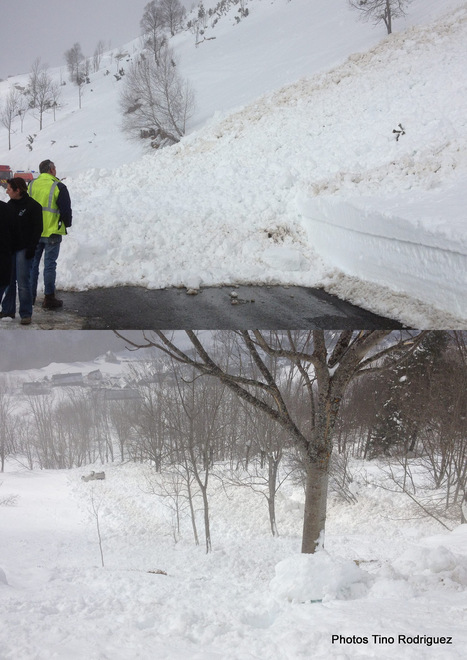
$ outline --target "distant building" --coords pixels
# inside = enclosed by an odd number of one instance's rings
[[[102,381],[103,378],[102,373],[99,369],[93,371],[88,373],[87,376],[88,380],[95,382],[96,381]]]
[[[23,383],[23,394],[32,395],[46,395],[50,393],[50,390],[43,382],[37,381],[35,382],[27,382]]]
[[[138,380],[138,385],[145,386],[151,386],[155,385],[160,386],[173,386],[175,383],[175,378],[172,373],[164,372],[158,372],[150,376],[146,376]]]
[[[118,389],[111,388],[113,389],[103,389],[103,397],[105,401],[110,401],[133,400],[140,400],[141,396],[139,392],[131,388],[124,388]]]
[[[56,374],[52,375],[52,384],[54,387],[61,386],[59,387],[72,386],[82,386],[84,385],[82,373],[76,373]]]

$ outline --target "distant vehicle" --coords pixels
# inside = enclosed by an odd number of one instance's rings
[[[14,173],[14,177],[20,177],[24,179],[28,184],[36,178],[33,172],[29,171],[19,171]]]
[[[13,176],[13,173],[9,165],[0,165],[0,186],[6,189],[9,178],[10,180]]]

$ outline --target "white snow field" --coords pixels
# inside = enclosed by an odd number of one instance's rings
[[[141,144],[129,142],[122,132],[118,98],[123,82],[115,80],[116,63],[108,56],[85,90],[81,111],[77,106],[77,90],[70,84],[63,87],[64,108],[39,131],[33,113],[25,117],[23,134],[17,125],[11,152],[6,151],[6,129],[0,130],[0,160],[18,169],[36,168],[43,158],[53,158],[72,195],[75,222],[61,249],[57,286],[65,290],[129,284],[153,288],[253,283],[317,286],[368,309],[415,327],[464,328],[467,317],[467,264],[466,193],[467,154],[466,85],[467,3],[460,0],[413,0],[404,19],[395,20],[393,35],[385,36],[383,27],[360,22],[343,0],[339,5],[323,0],[249,0],[249,15],[236,25],[236,6],[207,32],[197,48],[192,32],[181,32],[171,40],[184,74],[196,92],[197,108],[187,136],[175,146],[145,155]],[[14,82],[25,84],[26,75],[0,83],[0,99]],[[128,59],[138,57],[139,39],[127,46]],[[27,148],[27,136],[35,134],[32,151]],[[65,70],[53,73],[66,79]]]
[[[89,469],[27,471],[10,462],[1,478],[0,497],[15,496],[15,504],[0,507],[0,657],[4,660],[155,660],[294,660],[311,658],[464,659],[467,640],[467,525],[453,525],[449,533],[431,519],[418,520],[403,497],[365,484],[363,479],[356,478],[357,505],[331,500],[325,550],[313,556],[299,555],[303,495],[287,484],[278,495],[278,538],[271,537],[265,498],[247,489],[227,489],[213,481],[210,499],[213,552],[205,554],[200,513],[201,545],[195,546],[187,519],[182,523],[182,539],[175,544],[170,510],[161,498],[147,492],[147,466],[134,464],[89,466],[107,472],[105,481],[84,483],[81,478]],[[104,562],[101,566],[96,518],[92,513],[92,499],[97,507]],[[377,467],[367,463],[368,476],[377,478]]]

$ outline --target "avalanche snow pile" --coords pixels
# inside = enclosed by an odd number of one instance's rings
[[[335,69],[292,84],[224,117],[215,117],[207,127],[185,138],[180,144],[113,171],[91,170],[69,182],[79,222],[66,245],[61,286],[87,288],[115,284],[131,284],[154,288],[173,286],[195,287],[237,283],[268,283],[320,286],[378,312],[389,314],[411,325],[457,326],[467,319],[467,236],[464,212],[467,194],[462,183],[467,167],[465,97],[465,45],[467,38],[467,8],[466,4],[431,25],[415,27],[387,38],[368,52],[354,55]]]
[[[465,214],[467,191],[465,186],[466,158],[465,76],[462,72],[462,61],[465,55],[467,13],[465,6],[437,23],[434,32],[428,25],[395,35],[365,54],[350,57],[347,63],[330,74],[334,87],[332,96],[325,101],[337,104],[345,97],[349,123],[358,122],[361,132],[360,137],[341,122],[342,142],[347,139],[354,156],[348,159],[348,168],[339,167],[338,155],[344,150],[342,143],[329,171],[333,176],[322,181],[310,181],[312,195],[304,195],[299,202],[310,241],[324,258],[346,274],[384,285],[389,282],[392,289],[426,301],[461,318],[467,317],[467,236]],[[355,67],[366,72],[358,82],[358,96],[352,97]],[[393,140],[388,149],[388,138],[391,119]]]

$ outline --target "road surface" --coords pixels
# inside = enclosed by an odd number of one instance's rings
[[[63,308],[56,311],[42,311],[40,297],[33,312],[33,323],[29,326],[20,326],[18,318],[1,322],[1,328],[42,329],[87,329],[91,330],[108,329],[253,329],[397,329],[402,327],[400,323],[371,313],[339,299],[319,289],[291,286],[227,286],[205,288],[195,292],[175,288],[152,290],[136,287],[124,287],[102,288],[79,292],[59,292],[58,296],[65,302]]]

